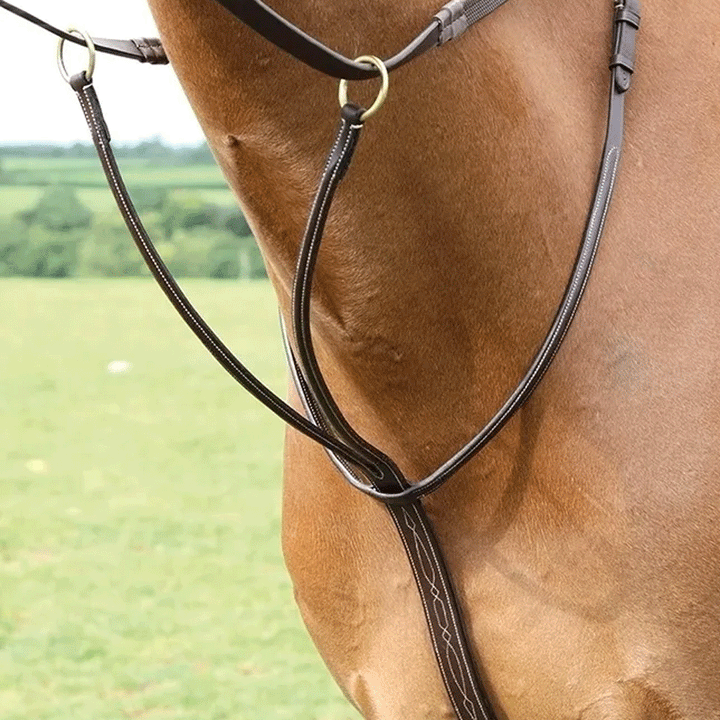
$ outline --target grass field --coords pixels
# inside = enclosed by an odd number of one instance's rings
[[[35,206],[47,187],[29,185],[31,186],[0,186],[0,219],[11,217],[16,213],[31,209]],[[77,197],[95,213],[117,212],[116,205],[110,190],[106,187],[88,188],[76,188]],[[229,189],[194,189],[170,189],[170,197],[188,196],[199,197],[206,202],[227,207],[236,207],[237,203]]]
[[[2,169],[15,178],[14,184],[28,186],[54,184],[54,183],[87,186],[106,187],[106,181],[98,159],[23,157],[5,157],[2,162]],[[226,189],[226,183],[217,165],[158,165],[135,158],[123,158],[118,162],[129,187],[150,186],[160,186],[170,188],[186,188],[199,187],[209,189]]]
[[[15,185],[0,184],[0,219],[31,209],[46,190],[48,185],[62,184],[74,187],[80,200],[96,214],[114,210],[116,206],[97,159],[26,157],[2,157],[2,170],[13,175]],[[236,202],[226,184],[219,169],[214,165],[188,165],[161,167],[136,158],[122,158],[119,163],[129,188],[152,187],[167,188],[173,196],[191,195],[201,197],[204,201],[222,206],[235,206]]]
[[[349,720],[356,717],[333,684],[301,625],[281,558],[279,535],[282,426],[270,414],[250,400],[220,369],[185,327],[150,280],[41,281],[0,279],[0,383],[0,720],[123,720],[127,718],[190,720]],[[187,282],[188,293],[227,343],[279,391],[284,392],[285,378],[273,297],[268,283]]]

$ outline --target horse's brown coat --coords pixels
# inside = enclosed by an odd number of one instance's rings
[[[715,0],[646,2],[635,83],[629,101],[626,153],[596,270],[567,345],[526,409],[495,441],[427,504],[449,562],[499,717],[511,720],[706,720],[720,717],[720,489],[718,373],[720,277],[719,11]],[[389,104],[370,122],[333,210],[317,276],[314,332],[329,384],[358,430],[392,456],[411,478],[425,475],[466,441],[512,387],[546,328],[572,263],[590,199],[604,127],[612,3],[601,0],[560,6],[555,0],[513,0],[462,38],[393,74]],[[389,720],[452,718],[427,639],[421,608],[403,551],[383,508],[345,486],[319,448],[291,432],[287,435],[283,545],[303,617],[331,672],[365,717]],[[338,115],[335,84],[271,47],[208,0],[150,0],[166,47],[221,165],[260,240],[282,308],[286,309],[297,244]],[[437,8],[434,0],[275,0],[273,8],[346,54],[390,54],[422,28]]]

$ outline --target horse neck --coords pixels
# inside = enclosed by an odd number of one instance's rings
[[[477,422],[478,408],[489,409],[497,399],[497,389],[511,384],[541,337],[564,284],[587,212],[603,130],[606,76],[612,9],[606,2],[592,8],[574,7],[572,22],[560,23],[550,2],[509,3],[457,42],[429,54],[392,76],[390,101],[366,129],[351,170],[340,187],[328,225],[316,277],[313,310],[315,339],[334,388],[353,400],[358,420],[370,436],[425,435],[439,398],[455,412],[455,432],[462,437]],[[261,245],[282,306],[286,309],[298,244],[338,116],[335,83],[317,75],[231,20],[216,4],[184,0],[153,0],[152,4],[172,60],[205,129],[216,156],[243,207]],[[388,8],[379,3],[351,6],[345,2],[317,5],[302,19],[302,2],[274,7],[336,47],[388,55],[416,32],[438,8],[424,1]],[[397,29],[389,39],[384,31],[390,22]],[[335,13],[352,19],[333,23]],[[439,460],[429,450],[427,463]]]

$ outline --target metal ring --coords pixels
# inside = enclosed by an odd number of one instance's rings
[[[375,114],[383,105],[387,97],[389,86],[389,75],[385,64],[380,58],[370,55],[365,55],[355,58],[355,62],[361,62],[372,65],[379,70],[382,80],[382,85],[377,97],[373,104],[361,115],[360,119],[364,122]],[[342,108],[348,101],[347,93],[348,85],[348,80],[342,79],[339,86],[339,101]]]
[[[88,63],[85,72],[86,80],[91,81],[95,69],[96,51],[94,43],[88,32],[72,27],[67,29],[67,33],[76,35],[82,38],[87,46],[88,54]],[[64,62],[63,54],[65,39],[64,37],[59,40],[57,48],[57,62],[60,73],[64,80],[69,83],[71,79]]]

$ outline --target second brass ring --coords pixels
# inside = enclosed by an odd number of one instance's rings
[[[378,57],[371,55],[364,55],[356,58],[354,62],[362,62],[374,66],[379,70],[382,81],[382,85],[377,97],[373,104],[362,114],[360,118],[363,122],[372,117],[382,106],[386,100],[389,88],[389,75],[384,62]],[[348,101],[348,81],[344,79],[340,81],[339,90],[339,101],[342,108]]]

